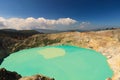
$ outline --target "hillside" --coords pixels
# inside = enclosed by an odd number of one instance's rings
[[[120,29],[114,29],[112,30],[95,31],[85,32],[76,32],[78,31],[70,32],[66,32],[50,34],[36,34],[30,35],[30,36],[23,39],[15,39],[17,38],[7,36],[3,38],[4,37],[1,37],[0,42],[1,42],[0,45],[3,45],[0,47],[0,51],[3,51],[0,54],[1,55],[0,59],[2,59],[10,54],[10,53],[18,51],[22,49],[30,48],[35,47],[41,46],[54,45],[73,45],[86,48],[93,49],[99,52],[100,52],[107,57],[108,61],[108,62],[110,65],[110,66],[114,72],[113,80],[118,80],[120,77],[120,58],[119,60],[120,54]]]
[[[11,51],[10,48],[13,48],[13,45],[31,36],[37,34],[41,34],[39,32],[32,30],[19,30],[19,31],[11,29],[4,29],[0,30],[0,64],[2,62],[3,58],[8,56]]]

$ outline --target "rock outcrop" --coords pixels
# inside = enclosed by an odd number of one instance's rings
[[[40,75],[35,75],[31,76],[25,77],[18,79],[21,80],[56,80],[53,78],[51,78]]]
[[[19,74],[17,72],[13,72],[9,71],[4,68],[1,68],[0,71],[0,80],[56,80],[54,78],[50,78],[42,75],[35,75],[31,76],[23,77]]]
[[[21,78],[21,75],[15,72],[8,71],[4,68],[1,68],[0,71],[0,80],[17,80]]]

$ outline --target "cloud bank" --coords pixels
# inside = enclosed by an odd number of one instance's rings
[[[0,17],[0,29],[11,29],[24,30],[39,29],[45,29],[60,30],[67,30],[80,29],[90,25],[90,23],[88,22],[79,22],[76,20],[69,18],[61,18],[54,20],[56,19],[49,19],[41,18],[37,18],[37,19],[32,17],[24,18],[6,18]]]

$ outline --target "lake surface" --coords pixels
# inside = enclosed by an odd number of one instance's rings
[[[13,71],[17,71],[19,73],[23,76],[28,76],[36,74],[42,74],[51,77],[55,78],[55,80],[104,80],[107,78],[112,76],[113,74],[113,73],[109,66],[107,62],[107,60],[104,56],[97,52],[93,50],[83,48],[72,46],[47,46],[45,47],[39,47],[30,49],[22,50],[13,54],[12,54],[4,60],[0,67],[4,67],[9,70]]]

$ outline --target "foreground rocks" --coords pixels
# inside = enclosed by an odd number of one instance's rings
[[[0,69],[0,80],[17,80],[21,78],[22,76],[19,74],[15,72],[8,71],[4,68]]]
[[[40,75],[32,75],[34,76],[25,77],[18,79],[21,80],[56,80],[53,78],[51,78]]]
[[[19,74],[16,72],[12,72],[5,69],[6,68],[1,68],[0,71],[0,80],[56,80],[54,78],[50,78],[42,75],[37,75],[25,77],[23,77]]]

